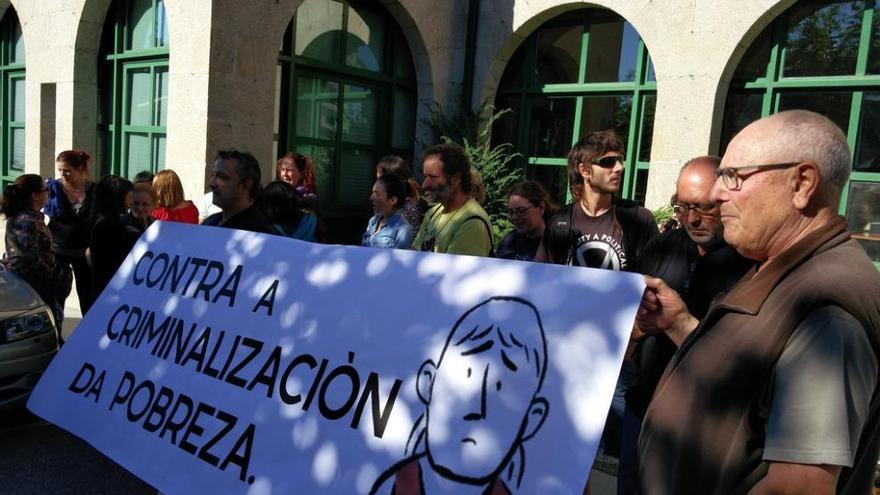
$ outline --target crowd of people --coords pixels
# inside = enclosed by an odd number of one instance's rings
[[[733,139],[724,157],[702,156],[687,160],[680,169],[672,202],[677,227],[661,232],[650,211],[618,195],[624,171],[625,143],[612,131],[592,132],[577,142],[568,154],[567,167],[572,203],[559,208],[540,183],[525,180],[508,190],[508,216],[514,228],[496,244],[489,217],[481,205],[482,184],[463,148],[451,143],[425,149],[420,186],[402,157],[381,158],[369,199],[374,211],[361,238],[364,246],[483,256],[644,273],[648,282],[606,423],[604,451],[619,458],[618,493],[865,493],[872,481],[880,444],[880,401],[876,392],[880,346],[880,276],[858,243],[850,239],[837,207],[851,167],[851,154],[843,132],[825,117],[807,111],[788,111],[754,122]],[[140,234],[155,220],[187,222],[265,233],[319,243],[323,238],[313,164],[305,154],[288,153],[277,161],[275,179],[263,187],[259,164],[251,154],[232,150],[218,152],[210,173],[210,191],[197,205],[185,199],[180,180],[173,170],[138,174],[133,183],[116,175],[90,181],[88,153],[72,149],[57,155],[58,180],[25,174],[4,190],[2,210],[7,219],[5,265],[33,286],[61,321],[73,277],[84,313],[106,285]]]

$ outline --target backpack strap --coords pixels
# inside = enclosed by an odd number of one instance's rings
[[[567,210],[563,210],[554,215],[550,220],[545,229],[544,241],[549,261],[559,264],[567,264],[569,260],[564,259],[572,244],[572,240],[574,233],[572,226],[573,224],[573,209],[570,205]]]

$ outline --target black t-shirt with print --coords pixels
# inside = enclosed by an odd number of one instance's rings
[[[624,270],[627,266],[627,258],[622,244],[623,238],[623,233],[619,225],[614,220],[614,215],[612,209],[597,217],[588,216],[580,207],[573,208],[572,217],[574,228],[582,234],[574,239],[567,257],[568,265],[615,270]]]

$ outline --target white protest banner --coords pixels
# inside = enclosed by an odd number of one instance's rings
[[[643,285],[640,275],[472,257],[302,243],[279,237],[201,226],[157,222],[147,231],[42,378],[27,405],[33,412],[77,435],[164,493],[335,494],[404,493],[581,493],[595,454]]]

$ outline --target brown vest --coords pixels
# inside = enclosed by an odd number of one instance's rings
[[[762,459],[765,436],[765,420],[759,413],[758,407],[772,382],[772,371],[791,333],[811,310],[826,305],[838,305],[856,318],[866,331],[876,355],[880,356],[880,275],[856,241],[850,240],[843,217],[838,217],[821,228],[809,234],[758,272],[752,270],[725,296],[711,307],[706,317],[676,353],[666,370],[647,412],[639,442],[641,478],[644,493],[667,495],[690,494],[744,494],[766,474],[768,465]],[[853,468],[844,469],[838,483],[838,493],[869,493],[880,446],[880,409],[876,387],[868,416],[860,438]]]

